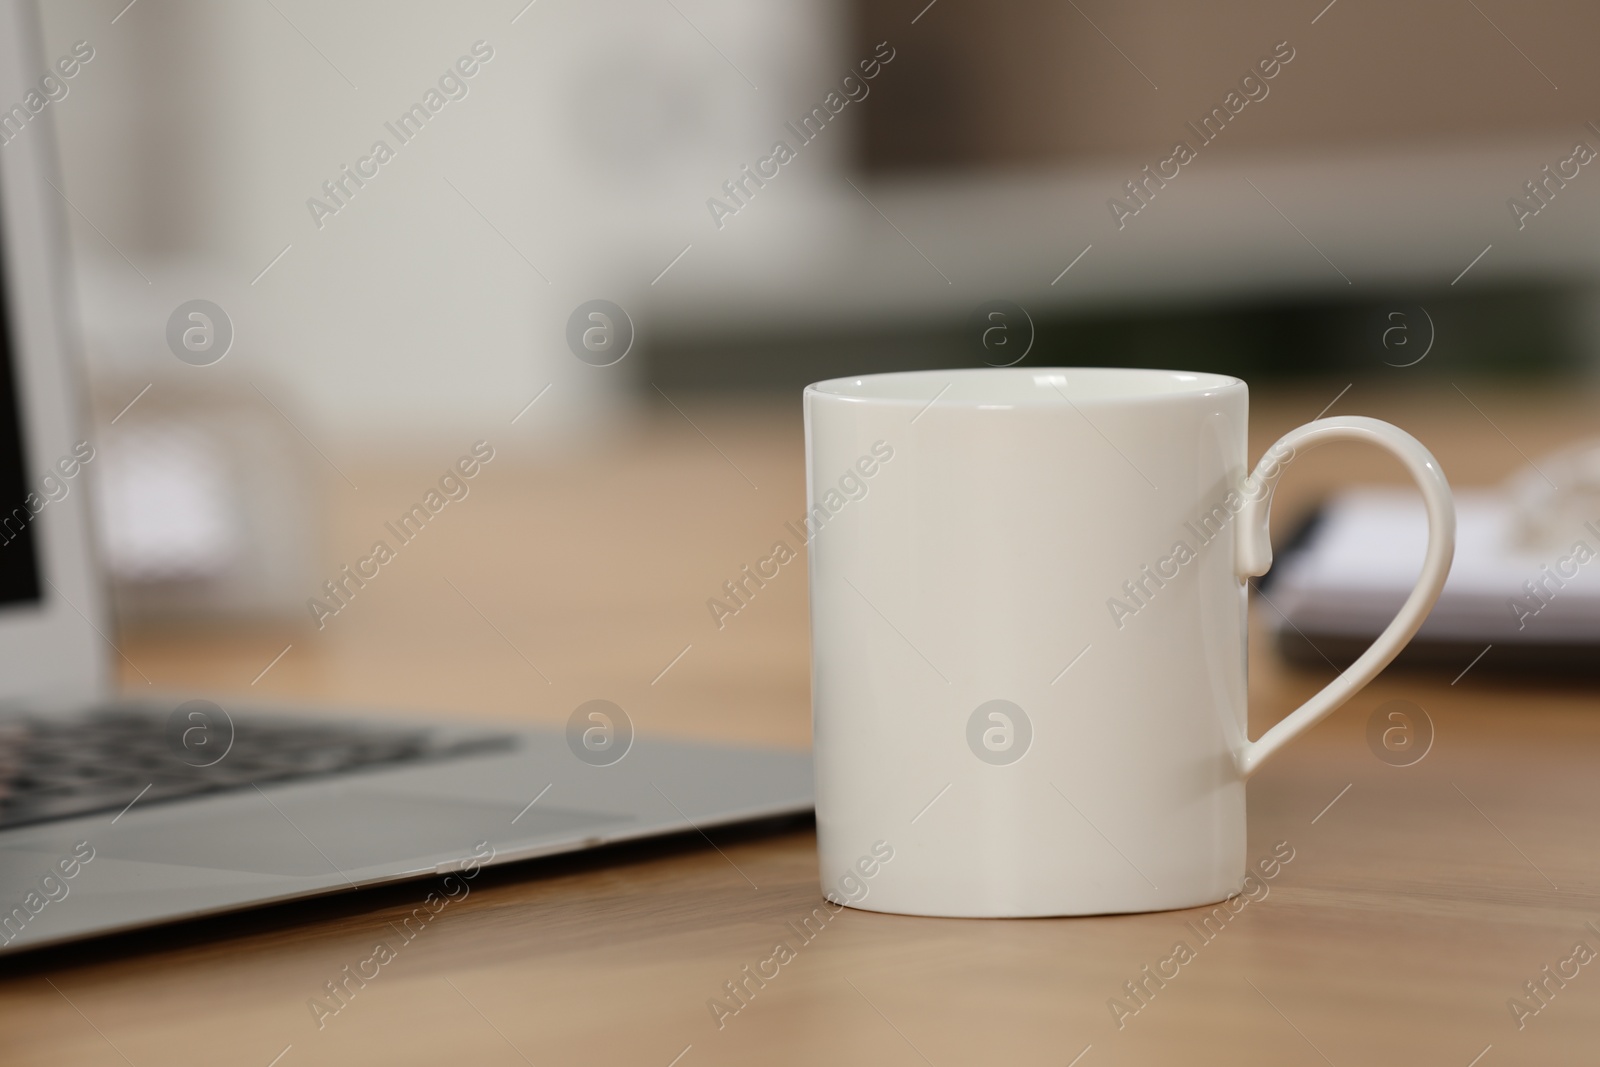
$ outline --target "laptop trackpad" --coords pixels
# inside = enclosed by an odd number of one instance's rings
[[[124,825],[94,843],[100,853],[113,858],[267,874],[307,876],[354,872],[367,867],[418,864],[468,858],[478,842],[556,843],[598,836],[598,829],[629,821],[627,816],[537,805],[512,821],[520,805],[495,805],[469,801],[353,791],[316,798],[274,798],[275,807],[260,795],[251,804],[231,805],[224,811],[213,805],[178,805],[160,813],[161,817]]]

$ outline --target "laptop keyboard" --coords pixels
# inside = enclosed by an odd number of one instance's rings
[[[187,736],[168,708],[118,707],[99,709],[77,717],[0,719],[0,829],[126,808],[137,799],[138,805],[382,767],[473,755],[510,748],[516,741],[507,734],[444,741],[425,729],[239,718],[202,736]]]

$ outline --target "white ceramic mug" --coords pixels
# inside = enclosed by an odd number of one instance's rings
[[[1238,891],[1246,871],[1245,780],[1261,763],[1369,682],[1415,634],[1443,585],[1453,557],[1455,518],[1449,485],[1430,452],[1395,426],[1363,416],[1317,419],[1282,437],[1247,479],[1247,385],[1229,376],[1151,370],[1006,368],[883,374],[816,383],[805,389],[817,823],[822,881],[834,899],[871,910],[941,916],[1049,916],[1158,910],[1212,903]],[[1297,451],[1332,440],[1368,441],[1393,453],[1416,479],[1431,529],[1419,582],[1393,622],[1351,667],[1253,743],[1247,737],[1247,579],[1270,568],[1268,516],[1275,481]]]

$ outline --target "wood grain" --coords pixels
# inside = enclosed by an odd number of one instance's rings
[[[1591,1063],[1600,1040],[1600,961],[1581,968],[1520,1031],[1506,1003],[1581,940],[1600,951],[1600,809],[1600,717],[1592,684],[1494,673],[1492,655],[1464,676],[1389,673],[1251,781],[1251,859],[1287,841],[1295,859],[1208,943],[1193,936],[1194,912],[1064,920],[952,921],[842,911],[720,1027],[707,1005],[820,903],[812,833],[804,826],[718,834],[723,856],[694,836],[607,853],[491,870],[320,1028],[307,1003],[421,899],[423,885],[398,887],[163,929],[8,961],[0,986],[0,1063],[45,1064],[307,1064],[819,1064],[1424,1064]],[[634,436],[576,459],[541,465],[509,448],[450,512],[323,630],[126,634],[118,643],[156,686],[374,708],[455,709],[502,720],[559,722],[579,700],[603,695],[628,707],[642,730],[797,745],[808,742],[804,571],[787,571],[719,633],[703,602],[803,509],[798,407],[734,398],[685,406],[728,461],[670,409],[646,420]],[[1357,386],[1333,410],[1392,418],[1430,444],[1457,485],[1493,482],[1539,453],[1596,428],[1592,398],[1470,392],[1482,415],[1450,389],[1411,393]],[[330,486],[329,566],[346,561],[452,457],[368,465],[358,494]],[[1281,527],[1328,486],[1353,478],[1401,480],[1383,457],[1344,447],[1304,455],[1286,475],[1275,523]],[[1395,697],[1421,704],[1437,727],[1433,750],[1413,767],[1390,767],[1368,751],[1363,731],[1372,709]],[[1255,632],[1251,723],[1258,733],[1328,677],[1281,665]],[[1256,399],[1253,451],[1320,410],[1344,383]],[[1184,939],[1196,955],[1119,1028],[1107,1003]],[[250,681],[288,643],[293,649],[258,682]]]

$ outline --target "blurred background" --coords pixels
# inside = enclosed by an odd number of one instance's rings
[[[53,103],[98,433],[120,611],[140,674],[162,680],[171,628],[219,645],[200,676],[172,669],[176,681],[262,691],[311,687],[335,701],[381,677],[389,702],[561,715],[603,684],[745,731],[735,708],[759,690],[797,711],[784,736],[804,738],[804,580],[776,586],[723,631],[709,623],[704,602],[804,509],[799,387],[846,372],[990,364],[1143,365],[1238,373],[1253,385],[1261,447],[1320,409],[1392,417],[1436,448],[1456,484],[1492,484],[1593,427],[1591,389],[1600,365],[1600,174],[1576,148],[1600,149],[1596,9],[1573,0],[1156,2],[599,0],[314,3],[309,0],[55,0],[42,6],[50,57],[93,46],[67,97]],[[467,500],[320,630],[306,602],[479,439],[497,451]],[[203,365],[173,356],[168,321],[190,300],[214,302],[232,331],[225,357]],[[515,653],[537,671],[462,696],[460,664]],[[397,634],[426,639],[427,657],[395,657]],[[1320,460],[1306,460],[1302,504],[1311,504]],[[271,675],[248,679],[283,644]]]

